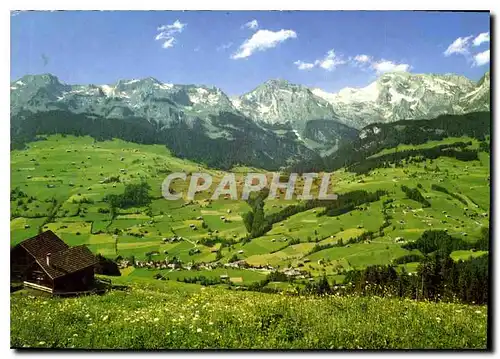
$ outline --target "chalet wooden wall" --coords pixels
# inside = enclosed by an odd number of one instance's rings
[[[94,267],[90,267],[74,273],[72,273],[62,277],[54,279],[54,291],[81,291],[85,290],[93,283],[94,279]]]
[[[10,260],[11,266],[11,281],[22,281],[26,280],[28,268],[32,265],[35,261],[32,256],[28,254],[28,253],[24,248],[20,247],[15,247],[11,252],[11,256]]]

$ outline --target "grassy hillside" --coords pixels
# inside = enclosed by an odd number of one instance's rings
[[[150,349],[173,348],[205,349],[214,348],[259,349],[438,349],[486,348],[487,307],[421,302],[374,297],[331,297],[317,298],[230,291],[217,288],[200,288],[195,285],[179,285],[168,280],[164,286],[168,291],[134,288],[129,292],[114,291],[102,296],[92,296],[68,299],[53,299],[32,296],[25,292],[14,293],[11,298],[11,346],[18,348],[36,348]]]
[[[51,136],[47,140],[30,143],[28,149],[11,151],[11,186],[14,192],[11,196],[11,246],[41,230],[51,229],[70,245],[87,244],[91,250],[111,258],[133,256],[144,260],[149,253],[157,253],[153,259],[177,257],[184,262],[225,262],[234,255],[252,265],[271,265],[279,268],[300,266],[314,275],[336,275],[346,270],[362,268],[374,264],[389,264],[396,258],[409,253],[400,245],[416,239],[427,229],[445,229],[452,235],[472,242],[480,237],[480,228],[489,226],[489,154],[479,151],[479,160],[465,162],[445,157],[418,163],[410,163],[402,167],[377,168],[366,175],[357,175],[341,170],[332,175],[333,191],[340,194],[358,190],[372,192],[383,190],[388,193],[378,201],[364,204],[336,217],[318,216],[321,207],[303,211],[274,224],[267,233],[248,242],[241,240],[248,234],[241,216],[251,209],[246,202],[221,199],[211,202],[207,201],[210,193],[199,194],[194,202],[168,201],[161,196],[161,182],[170,171],[202,171],[212,173],[215,184],[225,173],[204,168],[195,163],[175,158],[163,146],[134,144],[119,140],[96,142],[89,137]],[[145,179],[151,186],[152,203],[145,207],[119,209],[114,217],[108,212],[109,204],[103,201],[105,195],[121,193],[127,183],[134,183]],[[341,247],[329,248],[310,254],[315,245],[335,244],[358,236],[368,231],[376,233],[372,240]],[[299,201],[286,201],[282,199],[266,200],[264,210],[266,215],[278,212]],[[427,207],[411,199],[401,189],[402,185],[418,189],[431,205]],[[235,244],[225,246],[203,245],[197,241],[209,237],[230,240]],[[183,236],[182,242],[163,244],[162,237]],[[432,189],[435,184],[445,188],[448,193]],[[185,190],[188,184],[178,184],[175,190]],[[119,182],[105,182],[113,176],[119,177]],[[197,231],[190,229],[190,224],[196,225]],[[328,259],[321,264],[317,263],[320,258]],[[221,258],[215,258],[219,247]],[[387,206],[382,202],[393,201]],[[241,190],[242,180],[237,189]]]
[[[404,245],[417,239],[427,230],[445,230],[452,236],[472,244],[483,237],[481,230],[489,226],[490,190],[490,155],[479,150],[477,160],[463,161],[450,157],[384,166],[359,176],[342,168],[332,175],[332,192],[347,196],[352,193],[386,191],[378,200],[357,205],[340,214],[322,215],[324,207],[297,210],[291,215],[282,217],[261,235],[251,239],[242,217],[253,208],[246,201],[223,199],[208,201],[212,192],[200,193],[194,201],[166,201],[161,194],[161,183],[169,172],[210,172],[216,185],[225,173],[174,157],[164,146],[138,144],[117,140],[96,142],[93,138],[55,135],[29,144],[25,150],[11,150],[11,246],[44,230],[51,229],[70,245],[85,244],[95,253],[114,259],[119,256],[161,261],[176,258],[183,263],[184,269],[150,269],[128,266],[119,277],[109,277],[114,283],[131,286],[131,292],[112,291],[104,295],[67,299],[39,297],[23,290],[11,295],[11,345],[16,347],[115,348],[333,348],[339,349],[412,348],[486,348],[486,306],[421,302],[388,298],[347,296],[311,297],[288,296],[283,293],[303,288],[313,281],[326,276],[332,286],[342,282],[349,271],[376,265],[387,265],[408,254],[421,257],[419,249],[407,250]],[[127,185],[142,181],[150,185],[151,204],[140,207],[117,208],[114,214],[105,198],[108,194],[122,194]],[[271,271],[267,265],[279,270],[294,268],[308,274],[302,278],[266,282],[263,288],[282,291],[282,296],[240,290],[262,283]],[[275,216],[302,202],[295,198],[286,202],[282,193],[278,199],[264,201],[263,216]],[[481,149],[476,138],[460,137],[404,146],[404,150],[471,141],[471,149]],[[488,252],[462,249],[449,254],[454,261],[476,257]],[[418,262],[397,264],[398,271],[417,272]],[[243,259],[249,267],[229,268],[227,262]],[[262,170],[236,166],[237,176]],[[163,237],[182,236],[182,241],[164,244]],[[397,150],[385,148],[371,158],[389,155]],[[205,288],[199,285],[201,277],[216,284]],[[175,182],[175,191],[185,191],[188,184]],[[195,266],[207,263],[220,263],[216,269]],[[410,198],[403,185],[421,194]],[[237,177],[239,194],[243,184],[242,177]],[[298,181],[296,193],[300,193],[304,181]],[[154,279],[159,273],[165,280]],[[313,192],[320,186],[316,180]]]

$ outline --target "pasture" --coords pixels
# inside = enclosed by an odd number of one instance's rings
[[[331,296],[319,298],[232,291],[169,281],[162,282],[162,288],[151,286],[145,289],[140,281],[129,291],[113,291],[105,295],[62,299],[32,296],[29,292],[21,291],[11,295],[11,346],[15,348],[32,348],[153,349],[409,349],[486,349],[487,307],[425,302],[374,297]]]
[[[248,234],[241,215],[251,210],[246,201],[226,199],[209,200],[216,183],[207,193],[199,193],[193,201],[178,200],[168,201],[161,196],[161,183],[168,173],[176,171],[209,173],[216,179],[221,179],[225,173],[190,161],[173,157],[165,146],[136,144],[119,140],[96,142],[92,138],[55,135],[29,144],[27,149],[11,151],[11,246],[44,230],[52,230],[70,245],[85,244],[94,252],[113,259],[119,256],[158,260],[176,258],[184,263],[227,263],[230,258],[244,260],[252,266],[272,266],[276,268],[299,267],[313,275],[339,275],[345,270],[360,269],[373,264],[390,264],[395,259],[410,252],[400,247],[402,243],[415,240],[427,229],[442,229],[454,236],[473,242],[479,238],[481,228],[489,226],[489,155],[481,152],[479,161],[464,162],[445,157],[400,167],[378,168],[365,175],[357,176],[344,170],[336,171],[331,178],[331,190],[339,194],[357,190],[375,191],[384,189],[388,193],[378,201],[361,205],[346,213],[333,217],[318,214],[324,209],[320,207],[297,213],[273,225],[271,230],[259,237],[244,241]],[[104,197],[122,192],[127,184],[145,181],[150,183],[152,202],[146,207],[119,208],[113,216]],[[265,200],[264,215],[275,213],[300,202],[296,199],[285,201],[281,192],[279,199]],[[316,245],[333,245],[353,239],[368,231],[374,233],[374,238],[365,242],[327,248],[312,253]],[[406,197],[400,186],[417,187],[432,206],[424,208],[420,203]],[[253,168],[235,167],[240,194],[245,171],[264,172]],[[232,243],[217,246],[201,244],[204,239],[218,239]],[[177,181],[172,186],[178,192],[187,190],[188,182]],[[454,196],[432,189],[433,183],[445,188]],[[252,274],[250,270],[240,269],[251,273],[239,275],[245,284]],[[442,143],[471,140],[467,138],[449,138]],[[173,243],[163,241],[174,236],[182,237],[180,241]],[[304,180],[298,180],[295,193],[300,193]],[[453,258],[464,258],[465,253],[456,253]],[[168,274],[172,280],[183,274]],[[318,189],[319,182],[314,181],[313,191]],[[429,142],[419,147],[436,145]],[[390,205],[383,205],[390,199]]]

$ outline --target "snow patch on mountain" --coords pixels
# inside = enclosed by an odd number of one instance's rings
[[[174,86],[173,84],[167,83],[155,83],[154,86],[164,90],[169,90],[173,88]]]
[[[397,91],[396,89],[390,87],[389,92],[391,96],[391,102],[394,106],[395,105],[399,104],[402,100],[406,100],[408,102],[412,102],[416,101],[414,97],[406,95]]]
[[[314,89],[313,92],[316,95],[330,102],[334,103],[339,102],[347,104],[358,102],[372,102],[377,100],[380,93],[377,82],[374,82],[363,88],[358,89],[352,88],[346,88],[342,89],[337,93],[329,93],[324,91],[320,89]]]
[[[230,100],[234,107],[239,110],[241,105],[241,100],[238,98],[233,97],[231,98],[230,99]]]
[[[305,125],[307,121],[319,119],[329,119],[334,120],[336,117],[332,107],[327,101],[316,95],[308,88],[304,86],[292,84],[285,80],[270,80],[250,92],[232,100],[233,105],[243,113],[252,119],[273,125],[280,124],[291,123],[292,127],[300,131]]]
[[[303,141],[303,139],[299,133],[296,129],[293,129],[294,134],[296,135],[299,140]]]
[[[101,88],[104,94],[108,97],[114,96],[115,88],[108,85],[102,85]]]
[[[484,90],[479,90],[474,82],[462,76],[456,75],[415,74],[407,73],[390,73],[383,75],[378,79],[367,86],[359,89],[351,88],[345,88],[335,93],[329,93],[319,89],[314,89],[313,93],[329,102],[338,116],[340,121],[356,128],[361,128],[371,123],[378,122],[388,122],[404,120],[433,118],[443,114],[458,114],[468,112],[472,108],[489,109],[489,105],[475,105],[471,108],[470,103],[476,95],[479,99],[474,101],[484,101]],[[489,94],[489,82],[486,90]]]

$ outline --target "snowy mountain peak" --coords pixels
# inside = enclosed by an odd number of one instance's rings
[[[349,87],[342,89],[337,93],[329,93],[324,91],[320,89],[314,89],[313,92],[316,95],[332,103],[340,102],[346,104],[360,102],[372,102],[377,100],[380,94],[380,88],[379,83],[376,81],[363,88],[358,89]]]
[[[264,85],[277,86],[286,86],[290,85],[289,81],[285,79],[277,78],[275,79],[271,79],[265,82]]]
[[[445,113],[457,114],[469,111],[470,107],[463,104],[463,99],[476,89],[476,83],[462,76],[455,75],[416,74],[398,72],[385,74],[367,86],[359,89],[345,88],[336,93],[329,93],[317,88],[312,93],[330,102],[341,121],[357,128],[361,128],[372,122],[388,122],[402,120],[433,118]]]
[[[252,91],[232,100],[233,104],[243,113],[249,117],[262,122],[270,124],[280,124],[291,123],[295,129],[303,129],[307,120],[328,119],[332,120],[336,117],[332,107],[329,103],[322,98],[317,96],[307,87],[290,83],[286,80],[278,79],[274,79],[266,82]]]
[[[67,85],[51,74],[28,75],[11,83],[11,113],[15,115],[23,111],[35,112],[55,110],[97,115],[106,118],[127,118],[142,119],[161,127],[174,125],[183,122],[190,125],[203,123],[210,137],[224,137],[227,133],[212,122],[214,116],[243,118],[259,128],[273,131],[280,137],[296,139],[310,148],[328,150],[339,144],[337,140],[354,135],[353,129],[360,129],[371,123],[434,118],[442,114],[459,114],[475,111],[488,111],[490,107],[490,75],[488,71],[477,83],[462,76],[451,74],[442,75],[428,74],[394,73],[385,74],[363,88],[345,88],[333,94],[320,89],[313,89],[281,79],[269,80],[242,96],[230,99],[221,89],[212,86],[196,85],[180,85],[161,82],[153,78],[119,80],[115,84],[93,85]]]

